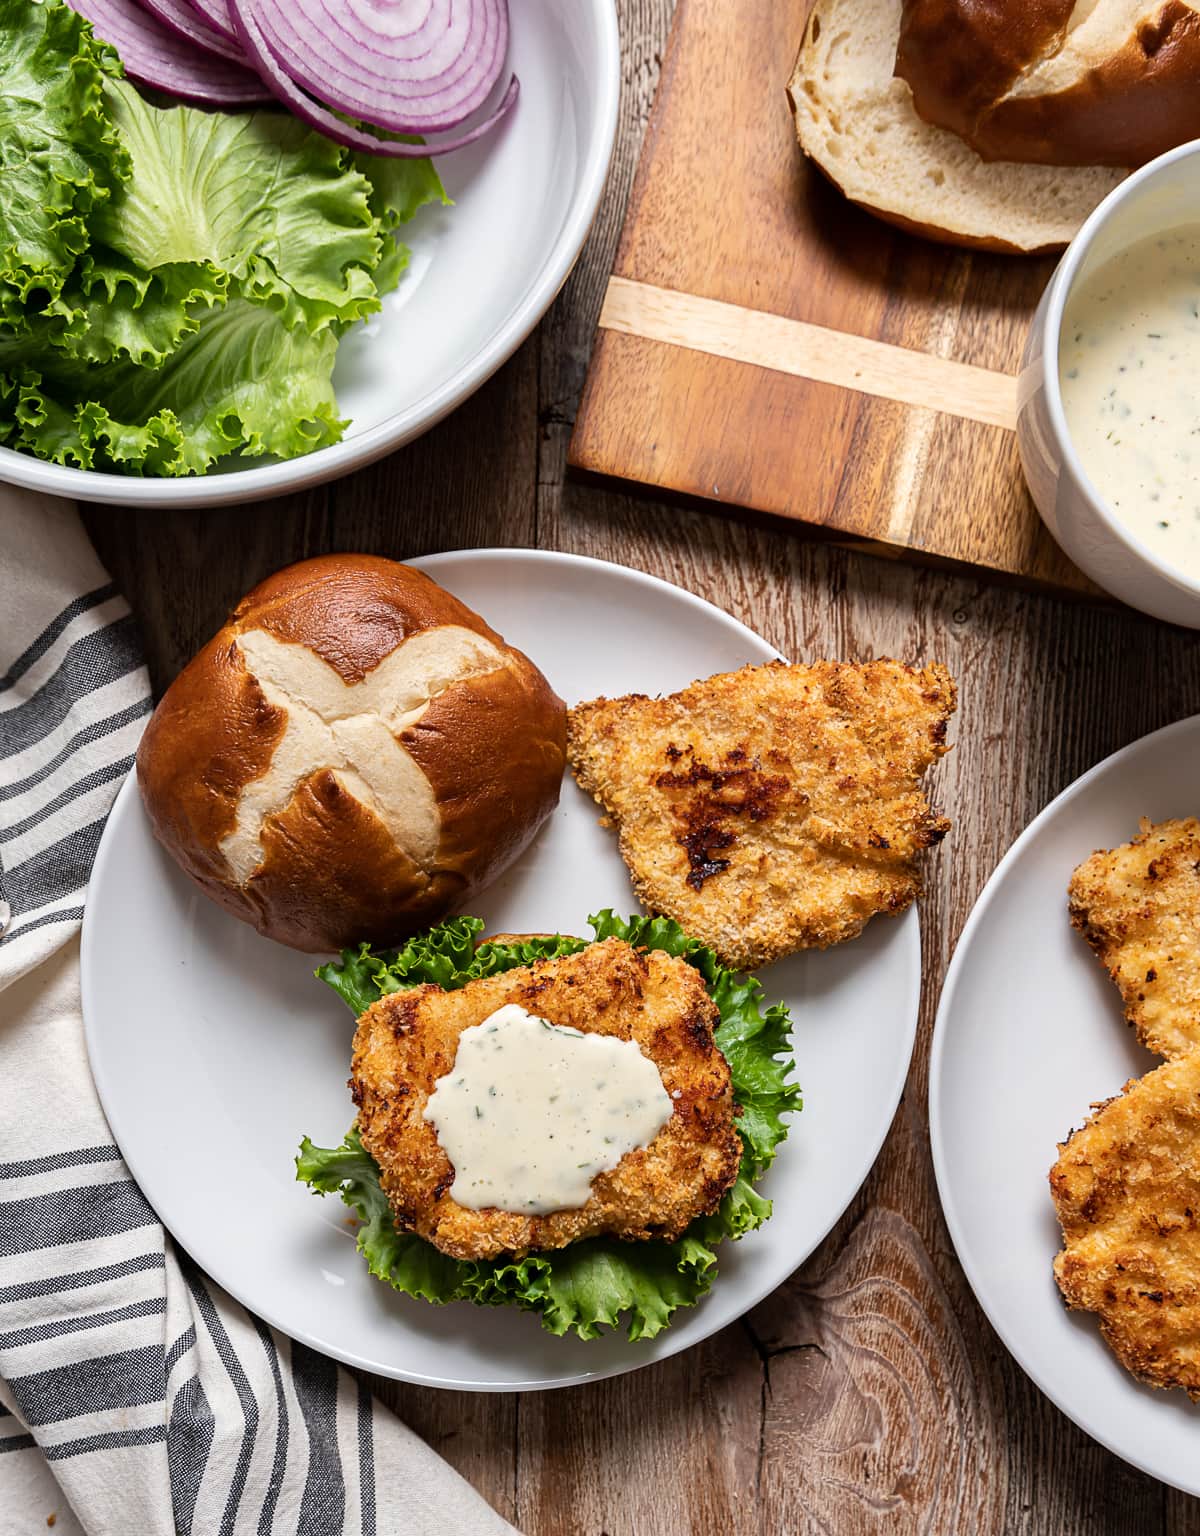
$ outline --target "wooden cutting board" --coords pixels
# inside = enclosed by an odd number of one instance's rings
[[[1029,323],[1054,261],[962,252],[899,232],[849,204],[799,153],[785,91],[803,31],[809,0],[680,0],[569,452],[570,463],[580,469],[786,517],[895,552],[977,566],[1057,590],[1094,591],[1044,530],[1023,483],[1015,440],[1016,372]]]

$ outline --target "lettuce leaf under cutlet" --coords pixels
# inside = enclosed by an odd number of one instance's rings
[[[669,1324],[676,1309],[695,1304],[710,1289],[716,1274],[719,1243],[752,1230],[768,1218],[772,1206],[752,1188],[787,1133],[783,1117],[801,1108],[800,1092],[792,1082],[788,1010],[778,1005],[761,1010],[761,985],[723,969],[712,953],[667,919],[619,918],[607,910],[590,919],[596,940],[615,937],[682,958],[698,969],[722,1016],[715,1037],[730,1064],[735,1100],[745,1108],[737,1124],[744,1151],[738,1177],[715,1215],[699,1218],[676,1243],[595,1238],[518,1259],[459,1261],[442,1254],[424,1239],[397,1231],[376,1165],[353,1128],[338,1148],[320,1148],[303,1139],[296,1174],[321,1194],[337,1192],[361,1219],[356,1242],[372,1273],[404,1293],[437,1304],[463,1299],[485,1305],[511,1304],[536,1312],[547,1331],[590,1339],[626,1320],[629,1339],[652,1338]],[[317,971],[357,1016],[383,995],[427,982],[451,991],[479,978],[584,949],[589,941],[560,935],[511,943],[476,942],[484,924],[462,916],[443,923],[399,949],[375,954],[365,944]]]

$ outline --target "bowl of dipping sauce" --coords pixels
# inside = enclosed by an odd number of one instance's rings
[[[1153,160],[1118,186],[1095,210],[1065,253],[1038,306],[1024,356],[1018,388],[1018,438],[1023,467],[1035,502],[1050,531],[1071,559],[1102,588],[1133,606],[1169,622],[1200,628],[1200,140]]]

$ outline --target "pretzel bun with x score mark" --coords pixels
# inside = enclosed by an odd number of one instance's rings
[[[390,944],[421,930],[469,900],[520,854],[557,803],[565,758],[565,708],[538,669],[446,590],[412,567],[374,556],[334,555],[295,564],[258,585],[169,688],[145,732],[137,757],[138,782],[155,834],[177,863],[215,900],[264,934],[299,949],[326,952],[357,943]]]

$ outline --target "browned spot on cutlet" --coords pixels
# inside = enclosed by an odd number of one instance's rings
[[[689,755],[692,761],[681,771],[662,770],[654,778],[656,788],[694,791],[675,804],[676,839],[687,853],[689,863],[688,884],[699,891],[706,880],[729,868],[730,860],[719,855],[732,848],[738,835],[732,818],[746,817],[752,822],[764,822],[772,813],[788,785],[783,776],[763,774],[760,761],[750,759],[747,750],[737,746],[727,753],[722,764],[716,768],[696,759],[691,748],[684,750],[669,745],[666,756],[674,763]]]
[[[569,711],[568,754],[575,777],[614,825],[639,898],[648,911],[672,918],[733,969],[751,970],[798,949],[833,944],[855,936],[874,913],[902,911],[919,892],[917,855],[941,839],[948,826],[921,794],[920,775],[945,749],[946,721],[955,706],[955,687],[946,669],[880,660],[859,665],[831,662],[796,665],[770,663],[708,678],[665,698],[595,699]]]

